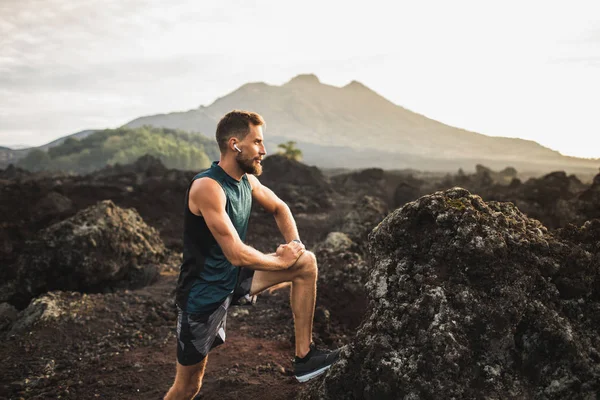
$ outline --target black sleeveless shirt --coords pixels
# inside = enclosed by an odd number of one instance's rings
[[[232,265],[227,259],[208,227],[203,217],[194,215],[189,209],[189,197],[190,183],[185,198],[183,248],[183,262],[180,268],[180,274],[177,285],[176,294],[177,305],[182,309],[190,313],[206,313],[214,310],[232,293],[235,287],[239,271],[239,267]],[[239,181],[230,176],[219,166],[217,162],[213,162],[209,169],[198,174],[193,178],[192,182],[199,178],[208,177],[218,182],[224,191],[227,199],[225,209],[242,241],[245,240],[252,203],[252,191],[251,186],[246,175]]]

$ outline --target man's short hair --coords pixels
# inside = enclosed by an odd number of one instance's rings
[[[233,137],[243,140],[250,131],[250,125],[257,126],[265,125],[265,121],[259,114],[252,112],[240,110],[233,110],[225,115],[218,123],[216,133],[216,139],[221,152],[221,153],[225,153],[227,149],[227,144],[230,138]]]

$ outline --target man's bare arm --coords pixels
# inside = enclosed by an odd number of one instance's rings
[[[208,227],[223,251],[224,255],[233,265],[260,270],[279,270],[288,268],[293,265],[303,250],[303,245],[290,246],[284,251],[277,254],[267,255],[243,243],[225,210],[226,200],[225,194],[217,182],[209,178],[201,178],[193,182],[189,196],[189,203],[191,211],[201,214],[205,220]]]
[[[295,220],[287,204],[283,201],[271,190],[267,187],[261,184],[257,177],[253,175],[248,175],[252,188],[253,198],[268,212],[273,214],[278,227],[286,242],[290,242],[295,239],[300,239]]]

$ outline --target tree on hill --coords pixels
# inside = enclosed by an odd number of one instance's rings
[[[296,141],[287,141],[289,142],[279,144],[277,147],[279,148],[278,154],[282,155],[287,158],[293,160],[297,161],[301,161],[302,157],[302,151],[296,147]]]

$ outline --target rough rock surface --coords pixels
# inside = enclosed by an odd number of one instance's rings
[[[325,377],[309,387],[299,397],[306,399],[481,399],[595,399],[600,390],[600,286],[598,256],[598,222],[592,222],[577,230],[562,231],[562,237],[550,234],[540,222],[528,218],[510,203],[486,202],[463,189],[456,188],[423,197],[391,213],[370,235],[370,249],[374,264],[368,281],[369,311],[355,338]]]
[[[326,238],[323,242],[316,246],[315,251],[326,250],[332,252],[339,252],[348,251],[354,249],[356,245],[345,233],[341,232],[330,232]]]
[[[595,177],[591,186],[580,194],[577,199],[578,203],[578,209],[585,219],[600,218],[600,174],[595,176]]]
[[[51,191],[39,201],[34,206],[35,213],[42,217],[46,215],[57,214],[61,214],[69,211],[74,206],[71,200],[63,195],[54,191]]]
[[[345,339],[352,334],[358,325],[366,307],[366,298],[365,283],[367,279],[368,266],[362,255],[359,246],[350,239],[346,234],[339,232],[330,232],[324,242],[314,248],[319,267],[318,289],[320,299],[329,305],[329,310],[342,324],[336,331],[338,337]],[[318,322],[318,311],[315,318]]]
[[[440,181],[431,180],[413,185],[416,189],[413,193],[407,188],[399,188],[401,196],[392,204],[396,206],[403,206],[402,200],[411,201],[419,197],[417,193],[421,195],[457,186],[464,187],[472,193],[476,193],[487,201],[511,201],[524,213],[530,217],[540,220],[549,230],[563,227],[568,223],[582,225],[585,221],[595,218],[600,218],[600,173],[595,177],[591,186],[583,183],[576,175],[568,175],[563,171],[556,171],[537,178],[530,178],[523,182],[516,178],[514,169],[508,168],[499,172],[495,172],[485,167],[479,165],[475,174],[467,175],[461,170],[454,176],[449,175]]]
[[[393,203],[394,207],[399,207],[405,204],[410,201],[412,201],[419,197],[419,191],[420,193],[419,187],[412,184],[408,182],[401,182],[396,188],[394,192]]]
[[[354,242],[361,243],[365,242],[367,236],[376,225],[384,218],[387,213],[387,206],[380,198],[371,196],[364,196],[354,203],[355,204],[350,212],[346,214],[343,219],[343,223],[340,230],[348,235]]]
[[[331,196],[332,192],[329,183],[318,168],[305,165],[297,161],[288,159],[280,155],[274,155],[266,158],[263,162],[263,174],[260,178],[261,182],[276,192],[278,196],[284,200],[294,212],[307,212],[331,208],[332,204]]]
[[[17,318],[18,314],[18,310],[13,306],[8,303],[0,303],[0,332],[5,330],[12,325]]]
[[[112,201],[107,200],[81,211],[74,216],[40,231],[37,236],[26,244],[25,250],[16,263],[16,290],[10,302],[16,305],[27,304],[32,297],[51,290],[69,290],[87,292],[109,291],[115,288],[130,288],[143,286],[153,281],[157,276],[160,264],[168,253],[156,230],[146,225],[135,210],[118,208]],[[10,293],[1,293],[5,297]]]
[[[331,177],[332,184],[338,192],[351,197],[361,197],[367,195],[377,197],[387,202],[389,197],[388,188],[390,185],[389,175],[383,170],[379,168],[369,168],[364,170],[342,173]]]
[[[33,300],[18,316],[15,323],[11,325],[11,328],[9,334],[17,334],[31,328],[39,323],[49,323],[59,320],[67,315],[65,308],[61,303],[62,292],[49,292]]]

